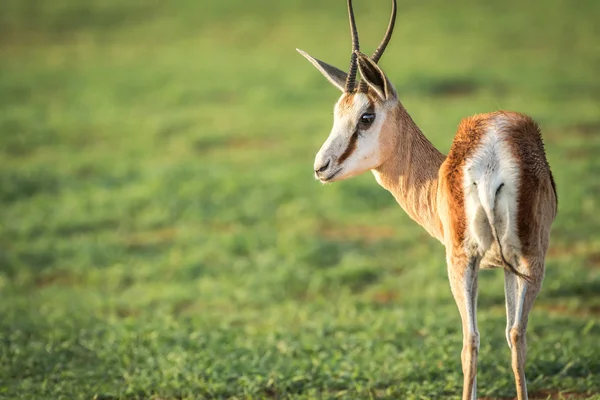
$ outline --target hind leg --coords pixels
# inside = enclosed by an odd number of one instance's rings
[[[476,389],[477,361],[480,342],[476,316],[477,306],[478,274],[480,261],[478,257],[462,255],[457,257],[449,257],[448,264],[449,279],[453,295],[460,313],[462,321],[463,335],[463,347],[461,355],[461,359],[464,379],[462,400],[477,400]]]
[[[512,350],[512,345],[510,337],[510,331],[513,326],[515,321],[517,296],[517,288],[518,290],[517,281],[518,277],[511,272],[505,269],[504,272],[504,289],[505,293],[506,313],[507,321],[505,333],[508,345]]]
[[[507,311],[507,333],[510,349],[511,347],[511,362],[515,380],[518,400],[527,400],[528,398],[525,374],[525,367],[527,350],[526,333],[528,322],[528,317],[534,302],[541,288],[544,267],[543,260],[535,260],[523,260],[523,268],[532,279],[528,282],[513,275],[507,279],[505,278],[505,283]]]

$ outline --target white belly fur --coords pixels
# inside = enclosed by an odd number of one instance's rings
[[[506,260],[512,261],[520,252],[520,245],[517,233],[516,219],[517,215],[517,198],[519,183],[519,172],[518,163],[505,140],[504,128],[506,121],[503,116],[498,116],[495,121],[491,124],[473,155],[465,164],[464,175],[465,210],[467,219],[466,246],[466,252],[484,257],[482,267],[499,266],[503,265],[494,261],[501,258],[495,237],[497,233]]]

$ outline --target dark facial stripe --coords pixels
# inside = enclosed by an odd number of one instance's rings
[[[356,150],[358,137],[359,130],[358,127],[357,127],[351,137],[348,145],[346,149],[342,155],[340,157],[337,162],[338,165],[342,163]]]

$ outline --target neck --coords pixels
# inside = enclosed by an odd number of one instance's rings
[[[393,152],[382,165],[373,171],[377,181],[380,185],[392,193],[399,204],[410,217],[426,229],[428,233],[443,242],[442,228],[437,206],[438,174],[441,165],[445,158],[424,135],[401,104],[399,103],[395,115],[390,115],[390,118],[395,118],[395,138]]]

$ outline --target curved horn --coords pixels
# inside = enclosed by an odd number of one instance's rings
[[[397,4],[396,0],[392,0],[392,12],[388,26],[384,37],[382,41],[371,57],[374,62],[377,63],[383,54],[391,38],[395,24],[397,9]]]
[[[352,39],[352,51],[349,70],[346,81],[345,91],[349,93],[354,91],[357,71],[358,66],[357,63],[357,57],[356,53],[359,49],[359,39],[351,0],[347,0],[348,9],[349,17]]]

